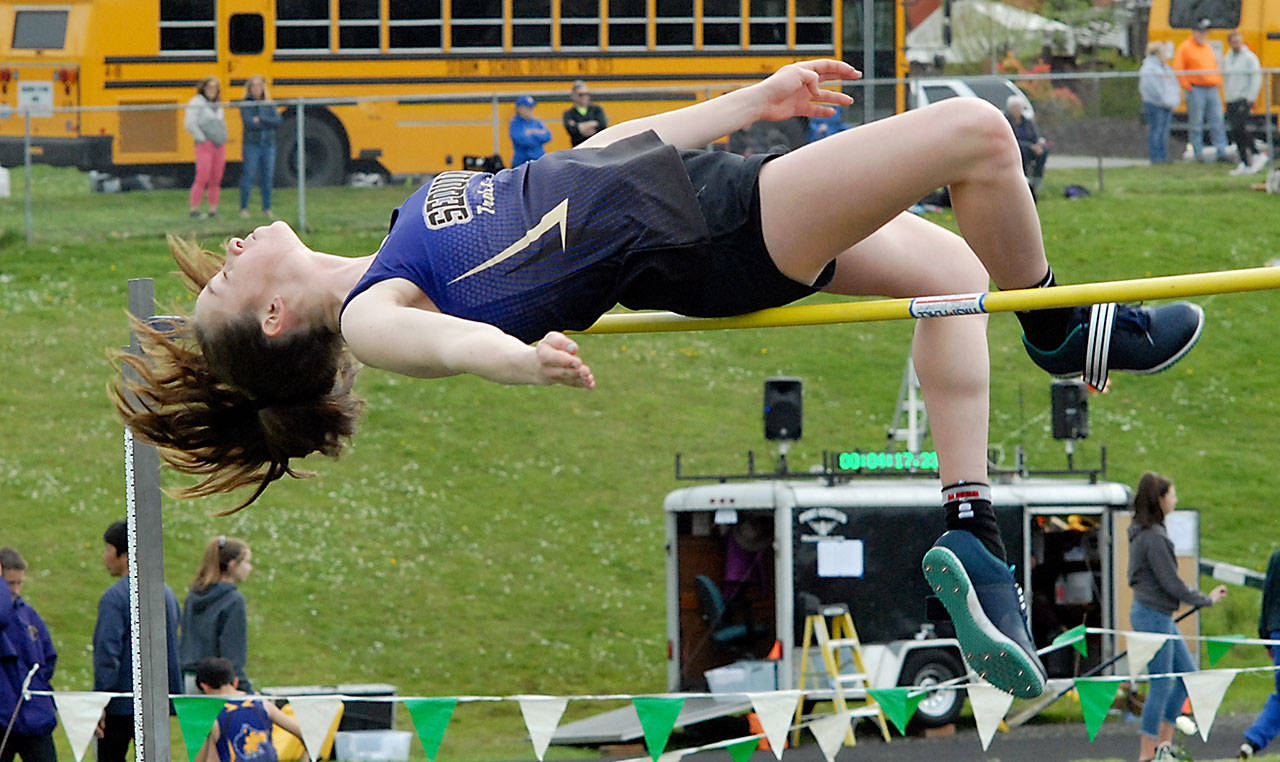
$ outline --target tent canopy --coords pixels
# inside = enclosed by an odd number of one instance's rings
[[[940,6],[906,36],[907,60],[916,63],[933,63],[939,55],[948,63],[965,63],[1002,58],[1007,49],[1039,48],[1048,41],[1054,48],[1075,51],[1075,37],[1072,28],[1065,24],[1003,3],[990,0],[954,0],[951,5],[952,38],[950,46],[944,44],[943,30],[945,21],[944,9]]]

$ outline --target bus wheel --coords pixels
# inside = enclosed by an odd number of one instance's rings
[[[898,683],[904,686],[931,686],[962,676],[967,673],[957,654],[945,649],[915,650],[908,655],[903,664]],[[913,718],[913,723],[923,727],[939,727],[953,723],[960,715],[964,700],[964,693],[955,690],[943,689],[929,694],[921,701]]]
[[[347,162],[345,143],[336,125],[322,117],[308,115],[304,122],[305,136],[305,164],[308,185],[337,185],[345,182]],[[297,120],[291,115],[286,117],[277,132],[277,144],[275,182],[279,186],[296,186],[298,181],[297,134]]]

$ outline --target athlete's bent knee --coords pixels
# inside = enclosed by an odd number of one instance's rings
[[[1008,121],[1001,111],[986,101],[975,97],[962,97],[948,99],[937,104],[938,116],[948,128],[951,139],[959,145],[967,146],[977,160],[986,160],[1020,165],[1021,158],[1016,139]]]

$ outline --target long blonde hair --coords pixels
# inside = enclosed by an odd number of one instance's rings
[[[200,482],[176,492],[177,497],[192,498],[224,493],[246,486],[256,486],[252,495],[238,506],[219,515],[234,513],[252,503],[270,483],[286,475],[301,479],[314,474],[292,468],[289,460],[317,452],[336,458],[354,432],[364,404],[352,391],[357,367],[338,334],[324,328],[296,331],[285,337],[266,337],[251,314],[204,330],[187,317],[160,328],[131,317],[131,325],[140,342],[144,356],[117,351],[111,356],[133,372],[116,378],[108,391],[122,421],[143,441],[158,447],[165,462],[177,471],[204,477]],[[224,257],[171,234],[167,239],[185,285],[195,294],[220,270]]]
[[[194,591],[204,590],[221,580],[222,576],[226,573],[231,562],[242,560],[249,549],[248,544],[242,540],[221,535],[210,540],[206,547],[199,570],[189,588]]]
[[[253,83],[261,83],[262,87],[262,101],[270,100],[265,78],[266,77],[256,74],[249,77],[245,84],[244,95],[244,100],[258,100],[253,97],[252,89]]]

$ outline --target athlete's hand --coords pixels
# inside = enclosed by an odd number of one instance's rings
[[[825,58],[788,64],[750,88],[760,100],[758,120],[779,121],[796,116],[823,117],[834,115],[833,106],[847,106],[853,102],[852,97],[840,91],[824,89],[819,86],[821,82],[835,80],[855,80],[861,78],[861,73],[848,64],[840,61]]]
[[[555,331],[548,333],[535,347],[541,382],[545,384],[559,384],[588,389],[594,388],[595,381],[590,369],[577,355],[578,345],[563,334]]]

